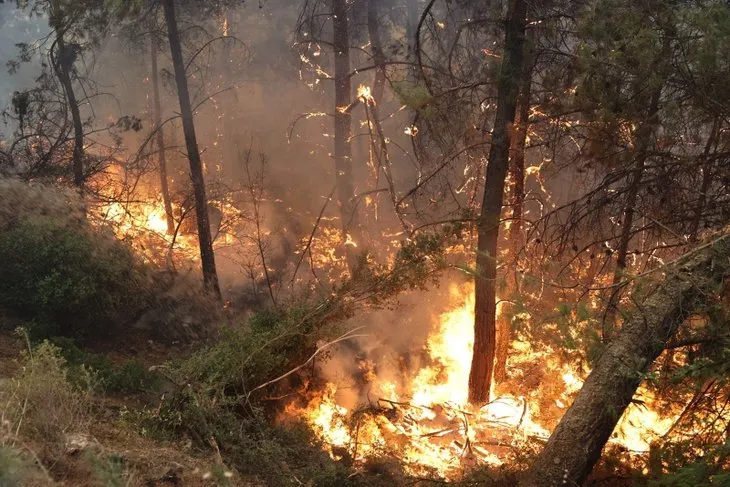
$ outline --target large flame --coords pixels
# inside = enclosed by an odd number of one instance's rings
[[[479,465],[500,465],[507,462],[525,442],[544,443],[559,418],[559,414],[539,416],[548,403],[553,410],[564,412],[581,386],[588,371],[575,369],[554,359],[555,353],[551,350],[536,351],[526,342],[513,342],[509,365],[515,375],[519,375],[521,367],[540,365],[549,384],[550,402],[540,396],[542,387],[527,395],[502,394],[480,409],[467,405],[467,387],[473,344],[474,291],[471,285],[450,287],[450,300],[455,306],[439,315],[426,344],[428,364],[415,372],[404,386],[391,378],[382,377],[369,370],[365,377],[370,381],[367,402],[349,405],[337,385],[332,382],[302,410],[292,405],[287,413],[305,418],[335,458],[348,454],[358,463],[385,454],[396,456],[408,472],[415,475],[434,474],[447,479],[457,478],[470,468]],[[617,427],[610,442],[621,445],[631,452],[647,452],[652,442],[665,433],[677,416],[664,417],[647,406],[655,398],[642,388],[643,407],[631,405]]]

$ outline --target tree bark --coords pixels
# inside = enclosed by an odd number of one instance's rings
[[[637,136],[637,152],[627,191],[627,197],[624,207],[621,232],[617,252],[616,265],[612,281],[612,291],[607,305],[603,323],[603,340],[610,340],[616,325],[616,320],[622,287],[621,283],[625,276],[627,265],[628,248],[633,234],[632,230],[637,201],[650,148],[653,144],[653,139],[655,131],[659,124],[659,105],[663,84],[652,93],[646,121],[639,129]],[[669,37],[665,37],[661,58],[669,56]]]
[[[418,5],[417,0],[406,0],[406,23],[406,36],[407,62],[412,63],[407,66],[407,71],[406,80],[410,83],[415,83],[417,78],[416,74],[417,72],[416,61],[417,63],[416,44],[417,29],[419,18]]]
[[[689,242],[696,242],[698,238],[699,230],[707,200],[707,193],[710,187],[712,180],[712,163],[708,159],[710,152],[716,144],[718,134],[722,125],[720,119],[716,118],[714,122],[703,153],[702,162],[702,182],[700,187],[698,200],[695,209],[693,218],[690,224],[689,232]]]
[[[64,36],[65,28],[63,24],[64,15],[59,2],[55,0],[52,4],[51,22],[56,38],[56,58],[53,63],[54,68],[63,88],[67,104],[71,115],[74,134],[74,144],[72,158],[72,168],[74,180],[74,185],[82,190],[84,181],[84,134],[79,105],[74,92],[71,75],[75,55],[66,44]]]
[[[492,134],[492,142],[489,153],[485,187],[481,213],[478,224],[477,274],[475,278],[475,330],[473,355],[469,379],[469,401],[473,404],[483,404],[489,401],[490,391],[495,359],[496,322],[496,290],[498,237],[506,177],[509,164],[509,154],[518,96],[524,73],[524,52],[527,0],[510,0],[507,12],[504,55],[498,82],[497,107]],[[483,131],[487,132],[486,122]]]
[[[166,217],[168,235],[174,234],[175,228],[167,175],[166,151],[164,141],[164,131],[162,126],[158,68],[157,55],[157,43],[153,34],[151,41],[151,74],[153,91],[154,117],[158,155],[160,186]]]
[[[509,236],[509,243],[513,264],[517,265],[519,254],[523,244],[522,222],[523,218],[525,193],[525,151],[528,128],[532,79],[532,55],[525,54],[524,73],[518,99],[513,136],[511,141],[510,154],[513,184],[511,202],[512,209]],[[508,356],[511,333],[511,328],[507,313],[503,313],[497,323],[494,381],[498,384],[506,379],[506,364]],[[507,282],[508,296],[519,292],[516,269],[510,269],[507,276]]]
[[[350,72],[349,31],[346,0],[332,0],[333,12],[333,31],[335,102],[334,127],[334,159],[336,176],[337,200],[342,222],[342,228],[345,239],[354,241],[356,245],[363,245],[359,233],[359,224],[354,199],[355,193],[354,189],[351,144],[351,113],[346,108],[351,104],[351,85]],[[346,244],[347,262],[351,272],[355,269],[357,262],[357,255],[352,245]]]
[[[380,33],[379,19],[380,5],[380,0],[369,0],[368,5],[367,25],[372,52],[373,61],[376,66],[372,95],[375,102],[378,107],[382,100],[386,81],[385,60]]]
[[[701,306],[711,301],[720,283],[727,279],[730,268],[730,235],[725,235],[693,252],[666,268],[662,282],[658,284],[643,305],[633,313],[612,342],[607,347],[570,407],[520,484],[524,486],[541,487],[564,485],[582,485],[600,457],[601,451],[643,379],[645,373],[675,334],[681,323]]]
[[[208,291],[220,298],[221,294],[216,269],[207,206],[207,199],[201,159],[197,143],[194,123],[180,41],[175,14],[174,0],[162,0],[168,31],[168,35],[173,63],[182,119],[183,129],[188,156],[194,193],[199,244],[204,282]]]

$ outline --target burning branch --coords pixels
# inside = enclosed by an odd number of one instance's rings
[[[313,239],[326,209],[334,194],[338,186],[335,186],[327,197],[324,204],[321,209],[310,234],[307,243],[302,251],[302,252],[295,268],[290,283],[290,287],[294,284],[297,273],[304,258],[305,254],[310,253],[310,257],[311,259],[311,254],[310,250]],[[314,263],[312,260],[311,264],[314,269]]]

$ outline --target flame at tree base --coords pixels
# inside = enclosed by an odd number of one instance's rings
[[[544,381],[553,381],[524,395],[503,394],[481,408],[467,405],[467,387],[473,343],[474,286],[453,286],[450,291],[451,301],[456,307],[440,315],[425,345],[431,364],[421,368],[403,381],[379,378],[365,362],[367,385],[366,400],[353,405],[351,385],[342,387],[330,381],[304,408],[290,405],[286,412],[289,417],[304,418],[336,459],[348,456],[357,466],[372,458],[389,457],[398,459],[407,474],[453,480],[478,467],[507,465],[523,449],[545,443],[560,416],[582,385],[586,372],[555,361],[553,350],[534,351],[527,343],[514,342],[508,368],[517,376],[539,363]],[[674,417],[662,417],[648,408],[629,407],[610,441],[636,453],[647,452],[652,441],[662,435],[674,421]],[[552,397],[548,400],[540,395],[541,389],[548,389]]]

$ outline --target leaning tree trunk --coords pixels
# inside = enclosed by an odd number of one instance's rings
[[[171,236],[175,231],[175,226],[171,201],[168,182],[167,172],[166,151],[164,141],[164,131],[162,126],[158,68],[157,55],[157,40],[153,34],[151,41],[151,74],[153,91],[154,113],[154,119],[156,134],[156,142],[158,154],[160,185],[166,215],[167,233]]]
[[[59,1],[52,2],[51,24],[54,29],[56,38],[56,57],[53,61],[53,66],[63,88],[67,104],[71,115],[74,134],[74,144],[72,156],[72,168],[75,186],[80,189],[83,187],[84,179],[84,136],[80,110],[75,94],[71,78],[75,54],[65,43],[63,20],[64,16]]]
[[[683,320],[713,299],[721,283],[728,278],[730,270],[730,234],[724,236],[693,252],[666,268],[662,282],[658,284],[643,305],[634,311],[615,338],[607,347],[573,402],[521,483],[525,486],[543,487],[563,485],[582,485],[600,456],[602,450],[652,362],[661,354],[667,341],[673,337]]]
[[[492,142],[489,153],[485,187],[481,213],[478,224],[477,274],[475,278],[475,330],[473,355],[469,379],[469,401],[474,404],[483,404],[489,401],[490,389],[495,359],[497,246],[505,183],[508,168],[512,126],[515,116],[517,101],[524,71],[524,53],[527,1],[523,0],[510,0],[507,14],[504,56],[498,82],[497,107],[492,134]],[[488,132],[486,123],[482,131]]]
[[[203,275],[206,288],[220,298],[221,294],[216,269],[208,213],[206,192],[201,160],[196,138],[193,115],[191,107],[184,62],[183,62],[181,45],[175,15],[174,0],[163,0],[163,4],[169,39],[182,118],[183,129],[188,156],[194,193],[198,234]]]
[[[342,228],[345,238],[349,235],[356,245],[362,245],[359,232],[359,223],[354,198],[353,170],[351,144],[351,113],[347,108],[351,102],[350,58],[349,45],[349,31],[346,0],[333,0],[333,45],[335,62],[334,73],[335,96],[334,131],[334,159],[336,176],[337,200],[342,221]],[[351,273],[356,266],[357,254],[351,245],[346,244],[347,260]]]

